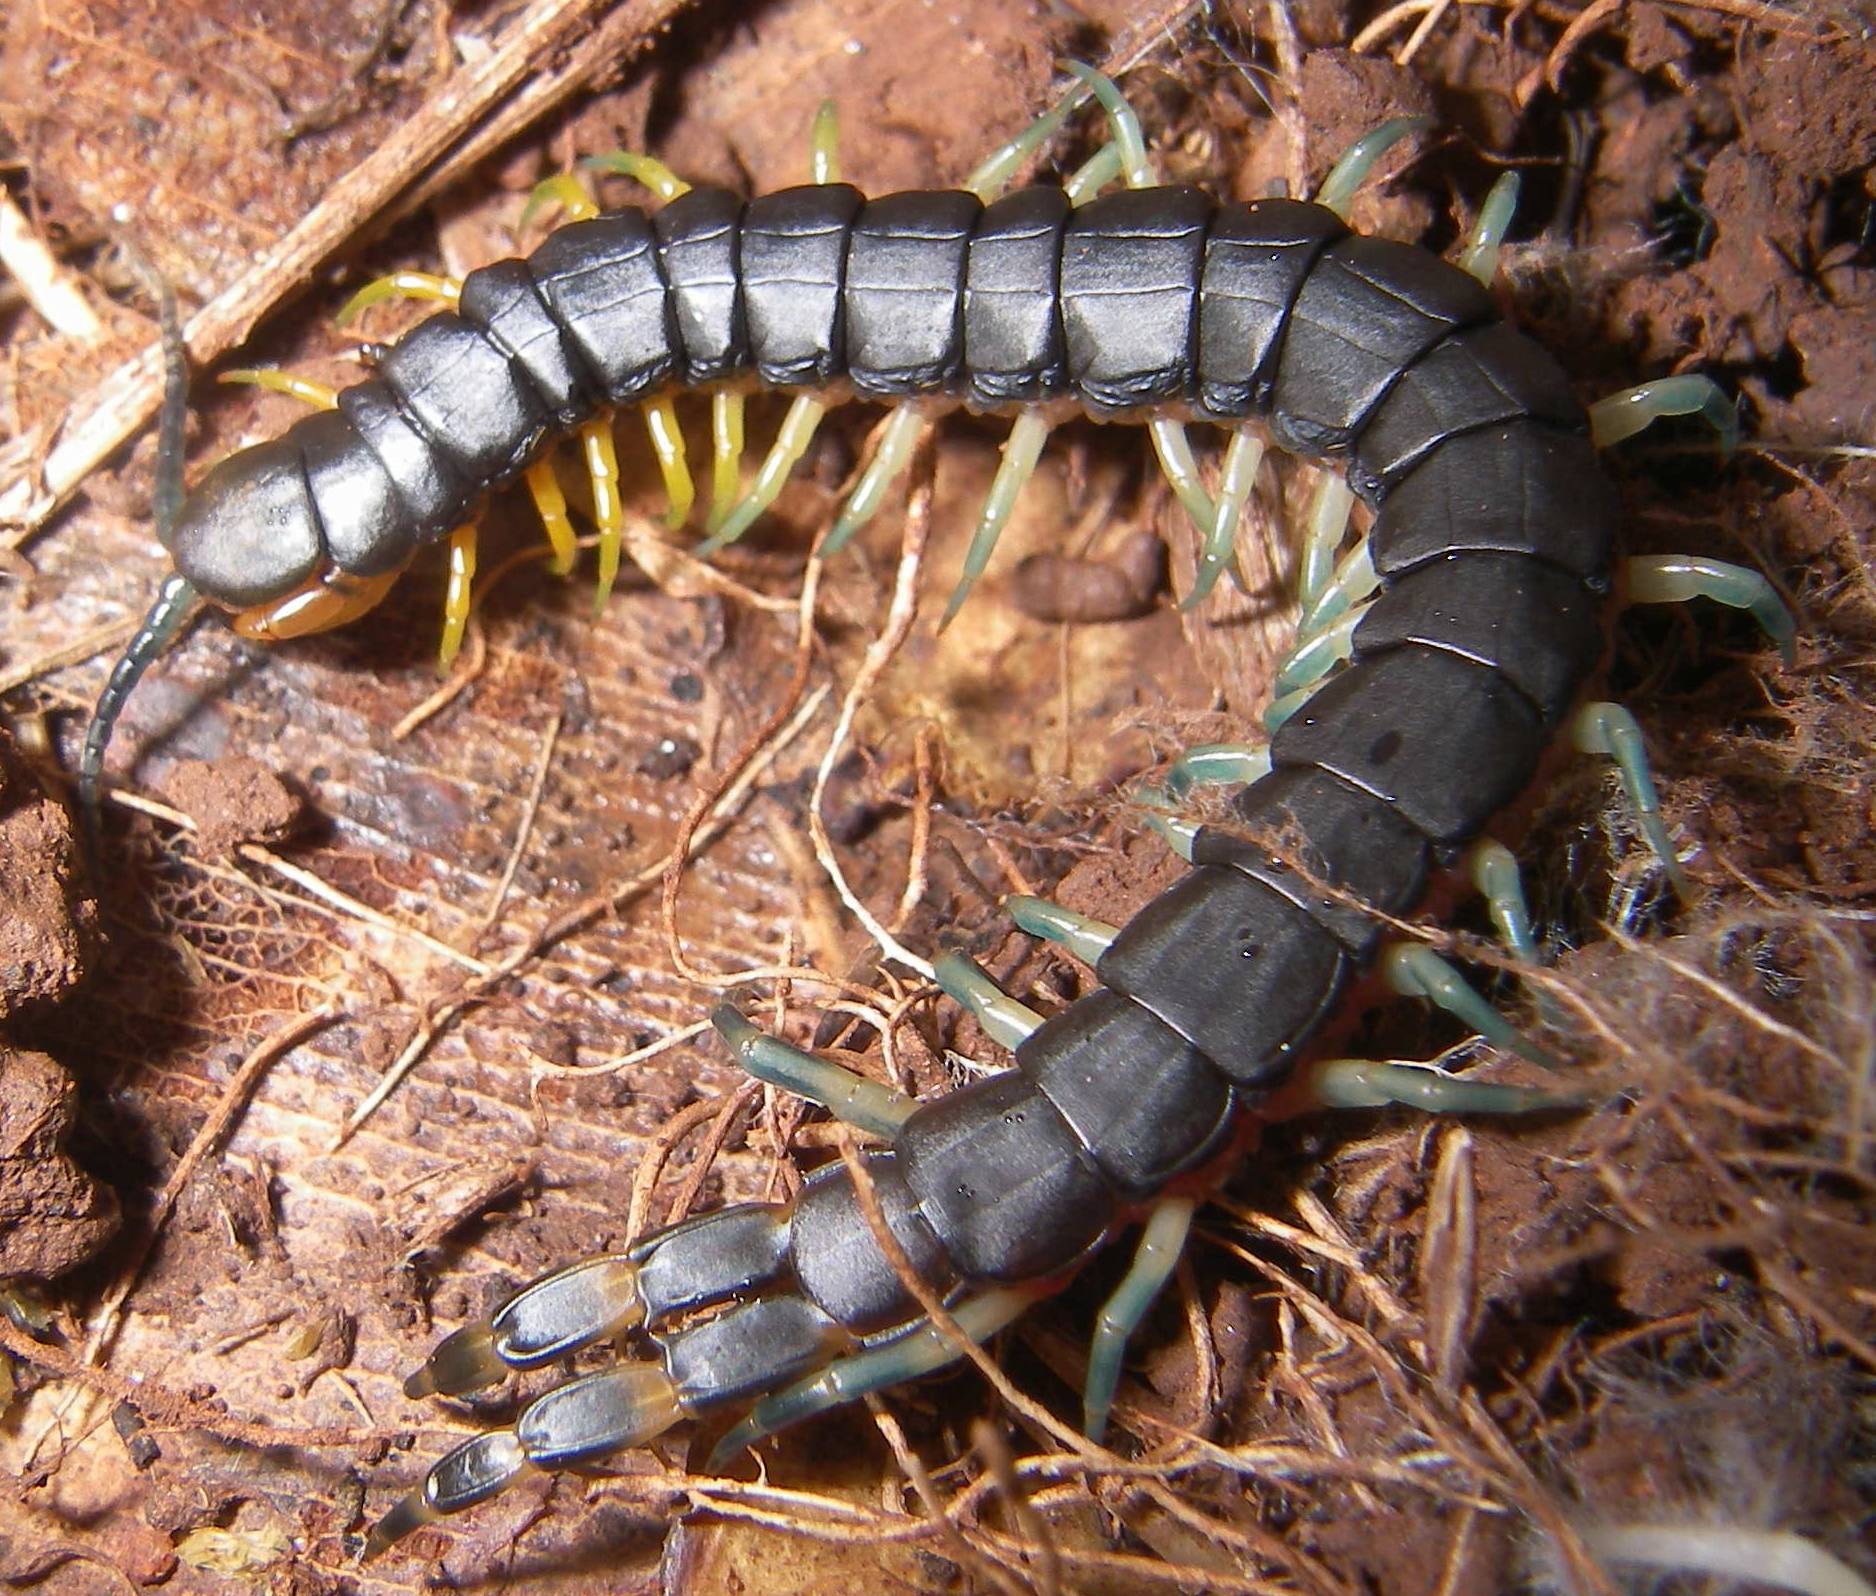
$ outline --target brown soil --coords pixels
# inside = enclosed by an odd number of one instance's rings
[[[98,883],[106,948],[94,958],[69,826],[17,761],[0,768],[0,1275],[63,1275],[46,1300],[0,1290],[0,1582],[44,1592],[765,1591],[1502,1591],[1529,1574],[1586,1592],[1643,1578],[1592,1555],[1609,1525],[1660,1520],[1801,1534],[1868,1575],[1876,1304],[1871,659],[1876,58],[1846,12],[1693,4],[1257,8],[773,0],[732,23],[690,13],[626,50],[633,28],[677,9],[593,3],[584,37],[615,40],[584,90],[471,166],[404,172],[404,196],[324,263],[265,283],[269,313],[234,361],[351,379],[333,313],[359,281],[399,266],[458,271],[516,248],[527,189],[588,151],[648,147],[685,175],[766,190],[801,180],[814,105],[838,102],[846,176],[873,191],[953,180],[1044,106],[1062,53],[1119,65],[1167,175],[1242,196],[1315,183],[1347,142],[1400,109],[1432,112],[1441,130],[1360,197],[1360,224],[1449,249],[1505,166],[1527,180],[1502,287],[1593,395],[1667,372],[1709,370],[1746,397],[1749,443],[1724,466],[1699,428],[1663,429],[1617,451],[1632,550],[1699,552],[1764,568],[1803,618],[1795,668],[1710,606],[1623,618],[1610,689],[1641,714],[1697,895],[1668,903],[1598,765],[1561,759],[1521,842],[1537,909],[1562,946],[1539,1013],[1509,985],[1500,995],[1607,1094],[1601,1109],[1532,1127],[1325,1114],[1280,1127],[1202,1217],[1187,1269],[1138,1340],[1109,1452],[1082,1453],[1070,1434],[1089,1322],[1125,1258],[1107,1256],[1001,1349],[1017,1408],[970,1372],[811,1427],[767,1454],[766,1485],[702,1478],[682,1436],[599,1477],[536,1480],[361,1571],[355,1535],[485,1410],[406,1403],[397,1382],[440,1333],[538,1271],[719,1200],[785,1195],[831,1145],[818,1117],[750,1092],[713,1044],[644,1052],[722,996],[882,1070],[817,987],[738,975],[786,963],[900,994],[818,858],[806,822],[832,705],[764,765],[661,915],[660,869],[693,806],[791,705],[804,548],[829,519],[874,417],[841,411],[771,519],[712,574],[662,551],[654,531],[597,624],[588,587],[544,576],[522,505],[500,506],[484,534],[484,603],[459,692],[428,708],[440,569],[426,564],[360,626],[273,651],[205,622],[149,678],[122,725]],[[1179,746],[1246,730],[1293,618],[1267,590],[1177,613],[1141,555],[1143,530],[1165,542],[1176,591],[1191,579],[1192,537],[1130,428],[1065,428],[980,592],[942,639],[931,628],[996,461],[996,429],[958,418],[938,432],[919,620],[865,700],[821,806],[850,889],[913,950],[961,944],[1046,1006],[1079,977],[1002,928],[996,897],[1030,887],[1118,921],[1173,869],[1117,788]],[[50,0],[10,17],[0,75],[11,196],[101,325],[95,340],[53,332],[26,296],[0,295],[6,353],[0,507],[26,505],[37,472],[153,338],[152,311],[112,243],[115,206],[189,308],[211,300],[362,163],[381,157],[517,28],[511,9],[254,4],[128,9]],[[143,434],[54,520],[0,527],[0,681],[19,741],[69,770],[87,708],[164,565],[149,535],[152,441]],[[846,692],[890,609],[900,501],[822,579],[803,691]],[[895,1078],[929,1095],[993,1048],[945,1007],[919,1004],[894,1038]],[[198,383],[191,469],[292,419],[292,400]],[[1431,1057],[1455,1037],[1399,1004],[1381,1006],[1348,1044],[1371,1056]],[[95,1176],[131,1216],[119,1242],[70,1274],[110,1222]],[[583,60],[578,39],[549,41],[521,89]],[[636,514],[659,509],[644,451],[624,449]],[[373,310],[362,336],[389,338],[415,311]],[[1261,508],[1294,525],[1304,482]]]

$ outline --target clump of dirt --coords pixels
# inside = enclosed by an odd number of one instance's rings
[[[97,939],[97,905],[83,884],[75,830],[68,812],[44,791],[5,729],[0,727],[0,906],[0,1024],[29,1008],[57,998],[81,980]]]
[[[302,814],[302,803],[276,771],[255,758],[235,756],[216,761],[182,760],[167,773],[163,786],[164,795],[194,823],[195,844],[206,858],[217,858],[232,852],[242,843],[273,841],[290,833]]]
[[[77,1085],[57,1061],[41,1053],[0,1048],[0,1278],[51,1279],[66,1273],[95,1256],[118,1228],[118,1206],[114,1194],[77,1165],[65,1150],[76,1116]]]

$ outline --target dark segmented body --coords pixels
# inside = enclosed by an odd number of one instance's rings
[[[433,316],[391,348],[374,377],[275,441],[221,464],[191,499],[172,541],[179,568],[207,594],[237,606],[292,589],[325,561],[364,576],[394,568],[581,419],[673,388],[741,381],[806,388],[843,380],[872,397],[939,396],[994,410],[1068,400],[1101,417],[1180,410],[1226,424],[1259,420],[1289,449],[1345,458],[1352,488],[1378,512],[1368,540],[1382,590],[1353,634],[1354,657],[1273,738],[1273,773],[1236,796],[1240,827],[1276,837],[1322,889],[1236,828],[1200,831],[1193,870],[1132,918],[1097,965],[1101,987],[1049,1019],[1016,1049],[1016,1066],[919,1108],[868,1165],[886,1220],[921,1276],[936,1287],[1056,1278],[1140,1205],[1225,1149],[1236,1117],[1280,1085],[1375,948],[1379,923],[1347,898],[1393,916],[1411,911],[1430,873],[1530,781],[1544,745],[1599,653],[1615,505],[1567,382],[1547,354],[1503,322],[1476,280],[1422,250],[1352,234],[1324,207],[1281,199],[1225,206],[1189,188],[1131,190],[1072,209],[1058,190],[1023,190],[987,205],[962,192],[912,193],[873,200],[828,184],[743,200],[695,189],[651,218],[627,210],[559,229],[530,257],[470,273],[456,312]],[[638,1293],[682,1405],[694,1413],[774,1390],[860,1338],[916,1318],[919,1309],[874,1239],[844,1166],[817,1173],[793,1205],[734,1207],[655,1235],[637,1249]],[[534,1341],[525,1297],[495,1323],[512,1364],[545,1363],[565,1350],[552,1333]],[[260,570],[233,534],[259,518],[277,531]],[[536,1462],[566,1461],[544,1434]]]

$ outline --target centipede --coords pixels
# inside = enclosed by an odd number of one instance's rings
[[[602,210],[569,182],[548,194],[572,214],[531,252],[450,279],[406,272],[371,286],[362,304],[405,294],[443,306],[373,355],[371,375],[344,390],[269,378],[315,407],[283,433],[214,465],[160,530],[175,567],[109,680],[83,749],[80,790],[95,801],[114,720],[197,597],[229,611],[244,635],[273,642],[348,622],[372,608],[424,547],[449,545],[444,658],[459,646],[475,571],[475,518],[493,493],[524,485],[564,570],[574,559],[573,521],[546,458],[572,440],[590,474],[603,594],[621,558],[614,422],[641,414],[681,527],[695,496],[670,406],[677,395],[707,395],[718,450],[704,556],[733,544],[772,504],[828,407],[852,395],[896,407],[822,547],[832,554],[875,514],[934,411],[959,405],[1013,424],[946,620],[983,570],[1053,424],[1071,414],[1143,427],[1201,542],[1191,606],[1224,574],[1267,445],[1326,469],[1299,563],[1300,626],[1259,743],[1188,749],[1145,796],[1188,870],[1120,926],[1026,895],[1007,903],[1020,929],[1062,947],[1090,972],[1084,993],[1044,1013],[1009,995],[962,953],[938,957],[932,977],[1014,1060],[923,1103],[716,1007],[710,1023],[744,1071],[818,1104],[869,1142],[861,1157],[816,1169],[793,1200],[733,1203],[544,1274],[443,1338],[405,1385],[409,1397],[464,1396],[603,1348],[620,1349],[444,1455],[377,1521],[362,1549],[371,1558],[541,1472],[603,1462],[683,1424],[724,1425],[709,1466],[721,1469],[784,1428],[950,1365],[1072,1279],[1093,1254],[1137,1230],[1136,1254],[1094,1330],[1083,1399],[1084,1434],[1106,1434],[1128,1342],[1172,1274],[1199,1206],[1276,1120],[1314,1109],[1408,1105],[1438,1113],[1524,1116],[1581,1109],[1582,1093],[1476,1080],[1417,1065],[1339,1057],[1331,1042],[1381,985],[1429,999],[1503,1047],[1550,1061],[1439,956],[1391,931],[1456,880],[1481,890],[1515,957],[1537,957],[1513,856],[1492,831],[1560,737],[1613,760],[1662,873],[1685,886],[1632,715],[1613,702],[1587,701],[1617,605],[1705,597],[1751,611],[1788,652],[1793,623],[1761,574],[1699,557],[1618,559],[1619,506],[1598,450],[1661,415],[1697,413],[1731,424],[1728,401],[1704,379],[1672,379],[1586,409],[1558,362],[1505,318],[1490,288],[1504,208],[1491,206],[1460,262],[1349,228],[1347,200],[1381,149],[1415,129],[1392,123],[1358,145],[1315,195],[1234,202],[1158,180],[1128,102],[1103,74],[1074,64],[1066,97],[956,188],[868,197],[836,179],[824,148],[812,183],[755,197],[686,184],[646,156],[614,160],[664,203]],[[1068,184],[1007,188],[1012,173],[1092,98],[1112,136]],[[791,399],[777,442],[746,492],[739,479],[744,395],[758,389]],[[1181,802],[1209,784],[1235,788],[1225,820],[1189,821]],[[1193,459],[1191,425],[1226,434],[1215,492]]]

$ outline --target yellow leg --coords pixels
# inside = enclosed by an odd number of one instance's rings
[[[584,159],[580,164],[584,169],[627,176],[650,190],[663,202],[667,204],[690,190],[691,185],[679,177],[665,164],[646,154],[622,150],[613,150]]]
[[[459,302],[462,284],[458,278],[417,271],[396,271],[368,282],[346,301],[335,317],[335,324],[343,328],[370,307],[394,298],[412,299],[441,304],[454,309]]]
[[[838,115],[834,100],[822,100],[813,120],[810,145],[810,182],[816,184],[833,184],[841,181],[838,152]]]
[[[576,554],[576,535],[568,514],[567,504],[551,460],[545,457],[526,468],[525,481],[553,551],[549,568],[556,576],[564,576],[571,570]]]
[[[644,408],[646,425],[663,481],[668,502],[665,526],[674,531],[683,526],[689,515],[695,498],[695,491],[674,406],[668,397],[647,404]]]
[[[344,625],[377,606],[401,572],[393,571],[374,577],[356,577],[329,566],[288,595],[235,613],[230,624],[243,637],[262,642],[277,642]]]
[[[315,408],[328,409],[337,408],[338,391],[326,383],[279,370],[243,368],[222,372],[217,380],[226,384],[252,385],[291,396]]]
[[[450,533],[448,549],[448,573],[444,610],[444,626],[439,648],[439,671],[447,672],[460,650],[470,615],[474,575],[476,570],[477,528],[472,522],[457,528]]]
[[[706,524],[712,534],[718,530],[741,494],[741,460],[744,450],[744,394],[720,390],[712,396],[713,467],[711,505]]]
[[[707,558],[742,536],[753,522],[774,503],[787,479],[808,448],[828,405],[808,395],[797,396],[792,402],[776,439],[758,472],[754,485],[696,552],[698,558]]]
[[[542,207],[557,203],[568,221],[588,220],[600,214],[600,207],[586,186],[574,173],[566,172],[543,180],[533,189],[521,217],[521,225],[525,226]]]
[[[588,422],[581,427],[580,436],[584,459],[590,476],[595,521],[599,532],[598,578],[595,613],[603,611],[615,581],[620,561],[624,521],[618,466],[609,418]]]

